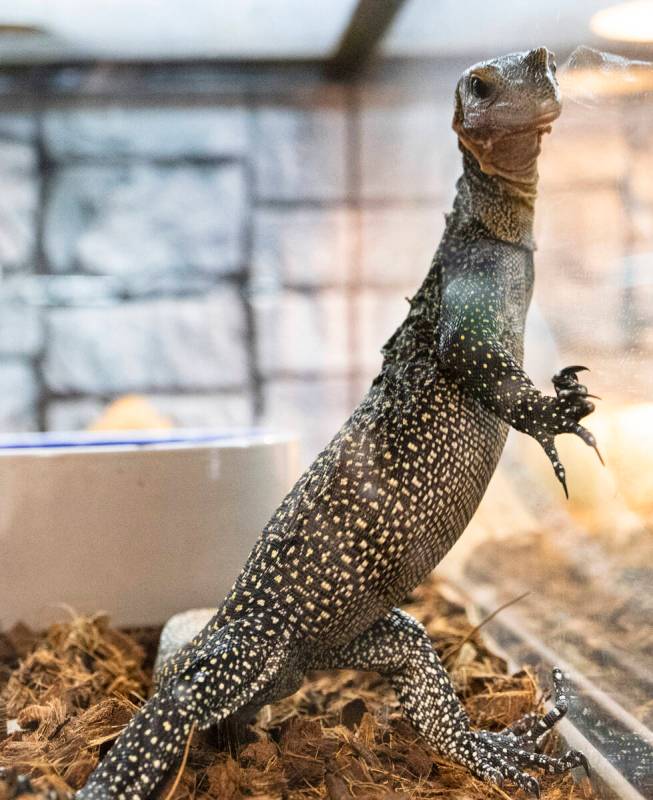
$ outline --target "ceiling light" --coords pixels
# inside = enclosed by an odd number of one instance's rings
[[[590,21],[591,31],[602,38],[627,42],[653,42],[653,0],[634,0],[630,2],[625,2],[602,10],[593,15]]]

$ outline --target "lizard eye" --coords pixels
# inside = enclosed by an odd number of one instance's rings
[[[489,84],[483,80],[477,75],[472,75],[470,82],[470,88],[473,95],[479,99],[485,99],[491,94],[491,88]]]

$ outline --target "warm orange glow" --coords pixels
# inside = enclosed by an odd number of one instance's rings
[[[560,77],[560,85],[563,95],[581,101],[585,99],[596,99],[600,97],[612,97],[623,95],[639,94],[653,91],[653,66],[642,62],[632,62],[621,69],[612,71],[595,67],[579,68],[565,71]]]
[[[174,427],[172,420],[162,415],[147,398],[136,395],[125,395],[113,401],[105,408],[101,414],[87,429],[91,431],[147,430],[160,430]]]
[[[653,42],[653,0],[634,0],[609,7],[598,12],[591,17],[590,26],[592,32],[604,38],[612,40],[634,42]]]

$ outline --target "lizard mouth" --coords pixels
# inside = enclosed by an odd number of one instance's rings
[[[545,112],[523,124],[518,124],[510,129],[509,134],[516,134],[532,132],[543,133],[549,133],[553,122],[560,116],[561,110],[558,106],[549,111]]]
[[[538,116],[534,122],[535,129],[546,133],[550,132],[552,123],[560,116],[561,108],[557,108]]]
[[[504,126],[499,125],[467,129],[463,125],[453,126],[460,136],[463,131],[467,138],[481,141],[489,135],[490,142],[531,133],[542,135],[551,131],[552,124],[561,114],[560,104],[549,108],[538,115],[525,119],[517,119]]]

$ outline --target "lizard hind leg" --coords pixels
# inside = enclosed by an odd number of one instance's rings
[[[476,777],[499,786],[508,778],[531,795],[539,796],[539,783],[535,777],[525,772],[524,767],[559,772],[587,764],[582,754],[571,751],[558,760],[544,757],[527,749],[562,716],[561,710],[530,720],[527,726],[528,734],[519,737],[508,731],[496,734],[473,730],[463,706],[443,665],[434,649],[423,626],[403,611],[395,609],[347,645],[315,656],[310,669],[348,668],[377,671],[389,679],[396,692],[404,713],[418,733],[443,755],[468,768]]]
[[[203,729],[236,713],[247,706],[276,681],[288,656],[280,642],[287,641],[283,636],[276,638],[274,648],[265,634],[267,628],[263,622],[244,618],[215,629],[210,624],[187,646],[168,661],[165,678],[149,701],[139,710],[122,732],[105,758],[91,775],[88,782],[76,796],[80,800],[106,800],[111,797],[120,800],[144,800],[158,795],[169,776],[179,765],[194,726]]]

